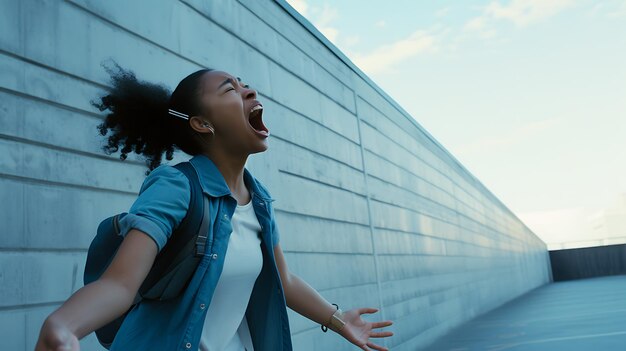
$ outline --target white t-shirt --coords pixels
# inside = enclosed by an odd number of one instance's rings
[[[204,351],[254,351],[245,315],[249,300],[256,280],[262,268],[263,260],[260,244],[261,240],[258,233],[261,229],[251,201],[245,205],[237,205],[231,220],[232,228],[227,247],[223,269],[217,284],[208,310],[203,328],[199,350]]]

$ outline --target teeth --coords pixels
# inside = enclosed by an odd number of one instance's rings
[[[250,111],[250,113],[251,113],[257,110],[261,110],[264,108],[260,105],[257,105],[253,107]]]

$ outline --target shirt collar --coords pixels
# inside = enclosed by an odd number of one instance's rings
[[[208,156],[201,154],[197,154],[188,161],[192,163],[199,176],[201,186],[204,192],[213,197],[219,197],[232,194],[223,176],[213,161]],[[270,195],[265,192],[259,185],[254,177],[245,166],[244,169],[244,180],[249,189],[262,198],[266,200],[273,200]]]

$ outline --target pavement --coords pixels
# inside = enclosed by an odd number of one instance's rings
[[[567,281],[554,282],[535,289],[453,330],[423,351],[579,351],[626,351],[626,274]]]

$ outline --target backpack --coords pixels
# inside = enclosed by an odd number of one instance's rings
[[[178,227],[174,229],[167,243],[157,255],[150,271],[138,291],[130,308],[121,316],[95,331],[98,340],[103,347],[109,349],[126,316],[142,299],[159,300],[167,300],[178,296],[187,286],[205,252],[210,217],[208,200],[203,194],[197,173],[189,161],[173,165],[189,178],[191,187],[190,205],[184,218]],[[109,265],[123,240],[119,232],[119,220],[125,216],[128,212],[123,212],[104,219],[98,226],[96,236],[92,241],[88,250],[84,274],[84,284],[86,285],[98,279],[104,272]]]

